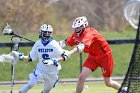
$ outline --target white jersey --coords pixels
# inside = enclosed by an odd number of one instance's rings
[[[58,74],[60,69],[61,69],[61,66],[59,62],[58,63],[58,67],[57,67],[53,65],[49,65],[49,66],[46,65],[41,61],[53,58],[57,58],[57,57],[61,56],[64,51],[59,45],[59,43],[55,40],[50,41],[47,45],[44,46],[42,42],[40,41],[42,40],[38,40],[34,45],[31,51],[30,52],[30,56],[33,61],[39,59],[39,63],[37,65],[36,70],[37,70],[35,74]]]

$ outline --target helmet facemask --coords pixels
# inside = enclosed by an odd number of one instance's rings
[[[83,25],[82,26],[75,28],[75,32],[77,36],[79,36],[83,33],[84,29],[85,29]]]
[[[52,38],[52,32],[46,31],[41,31],[40,34],[40,36],[42,40],[45,44],[46,41],[47,43],[49,39]]]
[[[41,26],[40,29],[41,30],[40,33],[39,37],[40,37],[43,43],[47,43],[52,39],[53,29],[51,26],[52,25],[50,25],[45,24]]]

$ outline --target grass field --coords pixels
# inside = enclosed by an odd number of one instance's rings
[[[132,53],[133,49],[133,44],[121,44],[119,45],[110,45],[112,50],[115,62],[114,73],[113,71],[113,76],[124,76],[128,68],[128,67]],[[62,63],[62,69],[59,76],[61,79],[66,78],[78,78],[80,71],[80,63],[79,54],[77,54],[73,56],[65,62]],[[20,62],[16,65],[15,72],[15,80],[28,80],[28,74],[32,72],[37,63],[38,62],[33,62],[33,63],[18,61]],[[114,39],[131,38],[135,38],[135,31],[128,31],[123,32],[102,32],[103,36],[107,39]],[[11,65],[9,64],[0,65],[0,81],[7,81],[11,80]],[[19,52],[24,52],[25,55],[29,54],[29,52],[31,49],[31,47],[20,47],[19,50]],[[10,42],[10,36],[2,36],[1,34],[0,38],[0,42]],[[100,68],[99,70],[98,68],[90,77],[102,77]],[[11,51],[9,47],[3,48],[5,47],[1,47],[0,50],[0,54],[7,53],[9,53]],[[28,38],[34,41],[38,40],[38,36],[36,35],[23,35],[23,36]],[[66,38],[67,37],[66,35],[58,36],[55,35],[54,38],[57,40],[61,40]],[[85,59],[87,55],[88,54],[83,54],[83,63]],[[120,72],[120,68],[124,70],[121,70]],[[24,74],[24,78],[23,76]],[[68,73],[70,74],[67,74]]]
[[[111,45],[115,62],[114,73],[113,71],[113,76],[124,76],[128,68],[128,63],[129,65],[130,59],[132,54],[133,46],[132,44],[126,44],[122,45]],[[79,77],[80,69],[79,54],[77,54],[73,56],[65,62],[62,63],[62,69],[61,69],[59,77],[62,79],[65,78],[77,78]],[[32,72],[34,68],[35,67],[36,67],[37,62],[32,62],[22,61],[18,61],[20,62],[16,65],[15,72],[15,80],[28,80],[28,74]],[[7,81],[11,80],[11,65],[9,64],[1,64],[0,67],[0,81]],[[102,77],[101,70],[99,67],[96,71],[89,76],[91,77]],[[27,55],[31,48],[32,47],[26,47],[24,48],[22,47],[18,50],[21,51],[22,51]],[[0,54],[3,53],[10,51],[10,49],[8,48],[4,48],[0,50]],[[87,55],[83,55],[83,63],[85,59]],[[120,72],[120,68],[124,70],[121,70]],[[23,76],[24,74],[24,78]],[[70,74],[67,74],[68,73]]]
[[[114,69],[113,76],[124,76],[128,68],[133,49],[133,44],[122,44],[120,45],[110,45],[112,50],[115,62],[115,65]],[[60,76],[59,74],[60,79],[71,78],[78,78],[80,72],[79,55],[78,53],[71,58],[66,61],[67,62],[62,63],[62,69],[60,72]],[[31,63],[27,62],[23,61],[25,62],[20,61],[16,66],[15,71],[15,80],[29,80],[28,78],[28,74],[31,73],[36,65],[37,62]],[[104,82],[92,82],[90,83],[85,83],[85,85],[83,93],[117,93],[117,91],[116,90],[105,86]],[[50,92],[52,93],[75,93],[76,83],[61,83],[57,86]],[[123,32],[117,33],[119,32],[107,33],[102,33],[105,37],[106,39],[110,39],[135,38],[135,32],[131,31],[133,32]],[[11,65],[9,64],[4,64],[0,65],[0,82],[5,81],[10,81],[11,79]],[[0,85],[0,93],[10,93],[10,89],[11,89],[10,85]],[[39,85],[34,87],[27,93],[40,93],[42,89],[42,85]],[[25,55],[27,55],[31,49],[31,47],[20,47],[19,51],[25,53]],[[101,71],[102,70],[98,69],[94,73],[89,76],[92,77],[102,77],[101,75]],[[10,37],[8,36],[0,36],[0,41],[3,42],[10,42]],[[14,93],[18,93],[18,92],[23,85],[16,84],[14,87],[13,92]],[[9,47],[7,48],[0,48],[0,54],[5,53],[9,53],[10,49]],[[38,40],[38,36],[28,35],[30,36],[24,36],[30,39],[35,41]],[[55,36],[56,40],[61,40],[66,38],[66,36]],[[85,53],[83,56],[83,61],[84,61],[87,55]],[[120,70],[121,67],[121,72]]]
[[[85,86],[83,92],[84,93],[117,93],[117,92],[116,90],[105,86],[104,82],[95,82],[87,83],[86,81]],[[57,85],[51,92],[52,93],[75,93],[76,83],[61,83]],[[30,89],[28,93],[40,93],[40,92],[42,89],[42,85],[38,85],[34,86],[31,90]],[[9,84],[9,86],[3,85],[5,86],[0,86],[0,93],[8,93],[10,92],[10,88],[11,88]],[[13,93],[18,93],[19,89],[23,86],[21,85],[15,85],[13,89]]]

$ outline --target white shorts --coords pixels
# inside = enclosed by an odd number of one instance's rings
[[[44,90],[50,90],[55,87],[58,83],[58,74],[46,74],[40,73],[40,71],[36,69],[34,69],[34,72],[29,74],[30,82],[32,82],[34,84],[44,83]]]

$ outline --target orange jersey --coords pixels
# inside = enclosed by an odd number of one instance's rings
[[[105,56],[106,55],[111,52],[111,50],[108,43],[107,42],[102,35],[97,32],[94,28],[86,27],[81,36],[77,36],[75,32],[69,37],[67,38],[66,43],[70,46],[78,45],[80,42],[84,43],[85,46],[84,51],[85,53],[89,53],[89,57],[96,59],[98,59]]]

